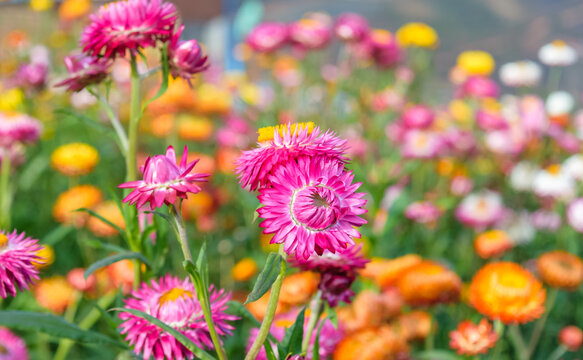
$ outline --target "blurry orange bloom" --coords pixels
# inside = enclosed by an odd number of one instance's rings
[[[214,199],[212,195],[207,191],[204,190],[196,194],[190,196],[182,202],[182,206],[183,216],[187,219],[196,219],[202,216],[208,215],[212,213],[214,206]]]
[[[234,173],[236,166],[236,161],[240,155],[240,151],[238,150],[226,147],[222,147],[217,150],[216,157],[218,168],[218,170],[224,173]]]
[[[446,177],[452,175],[456,165],[454,159],[452,158],[446,157],[444,158],[440,158],[437,163],[436,166],[436,173],[441,176]]]
[[[395,285],[400,276],[407,270],[417,264],[423,261],[420,256],[413,254],[409,254],[393,259],[373,258],[360,273],[364,277],[372,279],[381,287],[383,288]]]
[[[107,272],[110,278],[111,283],[116,289],[121,287],[123,293],[126,294],[130,292],[132,288],[134,280],[134,266],[133,262],[128,259],[123,260],[119,261],[112,264],[107,267]]]
[[[161,114],[151,119],[150,124],[150,133],[158,138],[162,138],[166,137],[170,135],[174,126],[175,119],[175,115],[171,113],[164,113],[166,114]]]
[[[65,21],[69,21],[81,18],[88,14],[91,9],[92,4],[90,0],[64,0],[59,7],[58,13],[60,19]]]
[[[400,334],[404,337],[406,341],[423,340],[429,335],[431,331],[436,331],[435,327],[432,323],[432,319],[429,313],[422,311],[413,311],[399,316],[396,320],[396,327]]]
[[[501,230],[491,230],[483,233],[477,236],[474,241],[474,247],[477,254],[484,259],[488,259],[494,257],[500,256],[505,252],[513,247],[513,243],[507,233]]]
[[[351,305],[339,308],[337,311],[338,317],[343,326],[344,330],[349,333],[371,327],[377,327],[381,325],[398,314],[401,310],[403,303],[402,299],[398,291],[394,289],[383,293],[377,293],[370,290],[363,290],[355,297]]]
[[[404,338],[397,333],[395,329],[388,325],[377,328],[371,328],[365,329],[347,336],[337,346],[333,355],[333,360],[395,360],[400,359],[410,351]]]
[[[204,173],[212,175],[215,171],[216,167],[215,158],[211,156],[202,153],[188,152],[188,162],[191,162],[199,158],[199,162],[197,163],[194,171],[200,173]]]
[[[125,221],[121,212],[117,204],[113,201],[106,201],[94,207],[93,211],[97,214],[116,225],[123,230],[125,227]],[[87,225],[88,229],[96,235],[104,237],[116,235],[118,232],[115,228],[96,217],[92,216],[88,219]]]
[[[242,282],[250,280],[258,271],[258,267],[255,261],[251,258],[246,257],[242,259],[235,264],[231,270],[231,276],[234,280]]]
[[[34,295],[37,301],[42,307],[46,308],[55,313],[60,314],[71,304],[74,299],[74,288],[68,283],[64,277],[60,276],[55,276],[40,280],[34,287]]]
[[[262,321],[265,315],[267,308],[269,298],[270,294],[270,290],[268,292],[255,302],[249,303],[245,305],[249,311],[258,321]],[[286,312],[291,308],[286,304],[278,302],[275,313],[276,315],[281,314]]]
[[[67,275],[67,280],[70,285],[75,289],[82,292],[91,291],[95,287],[97,282],[96,275],[92,274],[85,280],[84,273],[85,269],[81,268],[75,268],[70,271]]]
[[[99,154],[95,148],[85,143],[71,143],[69,144],[63,145],[54,150],[51,156],[51,166],[65,176],[76,176],[85,175],[91,173],[99,160]]]
[[[485,265],[474,277],[470,286],[470,302],[478,311],[494,320],[498,319],[507,324],[516,323],[525,323],[540,317],[545,311],[544,305],[546,297],[546,292],[541,283],[529,272],[516,263],[508,262],[496,262]]]
[[[232,101],[230,93],[225,90],[220,88],[215,85],[209,83],[205,83],[198,87],[196,102],[196,108],[201,112],[205,114],[225,114],[230,110]]]
[[[40,250],[36,252],[36,256],[40,257],[42,259],[39,261],[34,261],[32,262],[35,267],[39,269],[47,267],[52,264],[54,263],[55,257],[54,251],[52,247],[51,246],[44,244],[46,245],[41,245],[41,246]]]
[[[280,291],[279,302],[281,302],[292,307],[304,304],[308,302],[317,289],[319,281],[319,277],[317,274],[306,271],[287,276],[284,280]]]
[[[71,224],[77,227],[83,226],[89,217],[88,213],[81,211],[74,211],[80,208],[85,208],[89,209],[102,201],[102,191],[91,185],[79,185],[64,192],[59,195],[53,207],[53,216],[57,222]]]
[[[25,31],[19,30],[12,30],[6,35],[4,39],[6,44],[9,48],[16,49],[22,48],[26,46],[26,45],[29,41],[29,37],[27,33]]]
[[[411,267],[400,276],[397,282],[397,286],[403,296],[405,302],[413,306],[426,306],[441,303],[448,303],[458,301],[461,290],[461,280],[456,273],[433,261],[425,260]]]
[[[456,330],[450,332],[450,347],[456,350],[459,355],[471,355],[486,354],[490,348],[494,347],[498,339],[498,336],[487,319],[483,318],[477,325],[470,321],[466,321],[460,322]]]
[[[537,260],[537,270],[539,275],[547,285],[554,287],[571,290],[576,289],[583,281],[583,261],[576,255],[560,250],[543,253]]]
[[[213,131],[213,123],[209,118],[205,117],[197,117],[190,115],[186,116],[180,116],[178,119],[178,135],[181,139],[185,140],[196,141],[205,141],[211,138]]]
[[[187,111],[192,110],[196,103],[196,92],[192,88],[187,81],[181,78],[176,79],[170,79],[167,90],[162,96],[151,103],[147,109],[148,113],[154,116],[158,115],[174,113],[182,110]],[[150,97],[154,95],[158,88],[153,88]]]

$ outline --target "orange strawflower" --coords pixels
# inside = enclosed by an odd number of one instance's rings
[[[449,332],[450,342],[450,347],[456,350],[459,355],[471,355],[486,354],[490,348],[494,347],[498,339],[498,336],[487,319],[483,318],[477,325],[470,321],[464,321],[459,324],[456,330]]]
[[[184,140],[195,141],[205,141],[210,139],[213,133],[213,122],[209,118],[205,117],[200,117],[189,115],[185,116],[180,116],[178,120],[178,127],[177,129],[179,137]]]
[[[337,309],[337,314],[345,332],[350,333],[371,327],[377,327],[394,317],[401,311],[403,304],[402,299],[398,291],[394,287],[389,290],[382,293],[377,293],[371,290],[363,290],[356,296],[351,305]]]
[[[250,280],[258,271],[258,267],[255,261],[251,258],[243,258],[232,267],[231,272],[231,276],[234,280],[242,282]]]
[[[69,224],[72,224],[77,227],[83,226],[87,220],[89,216],[88,212],[78,211],[74,211],[80,208],[85,208],[89,209],[102,201],[102,191],[91,185],[79,185],[64,192],[59,195],[53,207],[53,216],[57,222]]]
[[[316,291],[319,283],[319,276],[315,273],[307,271],[302,272],[290,275],[285,278],[282,285],[279,298],[279,302],[292,307],[304,304],[308,302]]]
[[[60,19],[65,21],[69,21],[81,18],[88,14],[91,9],[91,0],[64,0],[59,7],[58,13]]]
[[[395,285],[397,281],[404,272],[414,266],[422,262],[422,259],[419,255],[409,254],[393,259],[389,259],[373,258],[360,273],[364,277],[372,279],[381,287],[384,288]]]
[[[406,341],[396,330],[389,325],[384,325],[378,328],[371,328],[365,329],[347,336],[337,345],[333,355],[333,360],[395,360],[405,358],[409,351]]]
[[[121,288],[123,293],[126,294],[130,292],[133,286],[134,278],[134,266],[133,262],[128,259],[125,259],[114,263],[110,265],[106,268],[112,285],[114,289]]]
[[[442,303],[449,303],[458,301],[461,289],[461,280],[457,274],[438,263],[429,260],[425,260],[410,268],[401,275],[397,281],[397,286],[404,298],[405,302],[413,306],[427,306]]]
[[[251,314],[259,321],[263,321],[267,308],[269,298],[270,294],[270,291],[269,291],[261,297],[261,298],[254,302],[249,303],[245,305]],[[284,313],[290,310],[289,306],[280,302],[278,302],[275,313],[276,315]]]
[[[175,116],[171,113],[165,113],[157,116],[151,119],[150,124],[150,133],[155,136],[159,138],[164,138],[170,135],[174,127],[175,120]]]
[[[187,219],[196,219],[203,216],[211,214],[214,208],[214,200],[212,195],[207,191],[203,190],[195,195],[189,197],[182,202],[182,208],[183,216]]]
[[[507,233],[501,230],[491,230],[483,233],[477,236],[474,241],[474,247],[477,254],[484,259],[488,259],[494,257],[500,256],[505,252],[513,247],[513,243]]]
[[[58,147],[51,155],[51,166],[64,175],[74,177],[88,174],[92,172],[99,160],[99,154],[97,150],[90,145],[83,143],[70,143]]]
[[[42,307],[46,308],[55,313],[60,314],[71,304],[74,299],[74,293],[75,291],[72,286],[68,283],[64,277],[60,276],[55,276],[39,280],[34,289],[34,294],[37,301]]]
[[[188,154],[188,162],[191,162],[199,158],[199,162],[196,165],[197,172],[201,173],[210,174],[212,175],[215,171],[216,168],[215,157],[200,153],[190,152]]]
[[[106,201],[94,207],[93,211],[97,214],[116,225],[123,230],[125,227],[125,222],[120,209],[116,203],[112,201]],[[88,229],[96,235],[104,237],[117,235],[119,233],[115,228],[96,217],[92,216],[88,219],[87,225]]]
[[[396,321],[396,325],[399,332],[407,341],[419,340],[423,340],[429,335],[431,331],[436,331],[430,314],[423,311],[413,311],[399,316]]]
[[[488,264],[478,271],[471,282],[469,301],[478,311],[494,320],[498,319],[507,324],[516,323],[525,323],[538,318],[545,312],[545,306],[546,292],[541,283],[529,272],[516,263],[508,262],[497,262]]]
[[[543,281],[550,286],[563,289],[574,290],[583,282],[583,261],[576,255],[560,250],[543,253],[537,260],[537,270],[539,275]]]

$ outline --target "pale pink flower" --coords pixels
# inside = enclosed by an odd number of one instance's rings
[[[6,328],[0,327],[0,350],[2,350],[0,353],[0,359],[5,360],[28,360],[29,358],[25,342],[19,337]]]
[[[457,97],[489,98],[497,98],[499,95],[499,87],[495,81],[488,77],[482,76],[470,76],[457,88],[456,93]]]
[[[302,19],[292,23],[289,27],[289,34],[291,41],[302,49],[311,49],[311,50],[324,48],[328,44],[331,38],[331,29],[330,24],[316,16]]]
[[[444,142],[441,136],[436,132],[428,130],[410,130],[405,133],[404,140],[401,150],[402,155],[407,158],[428,159],[436,157],[444,147]]]
[[[409,204],[405,210],[405,216],[409,219],[422,224],[430,224],[435,223],[439,218],[442,212],[434,204],[428,201],[420,201]]]
[[[560,228],[562,221],[561,217],[557,212],[540,209],[530,214],[530,218],[533,225],[536,229],[543,230],[555,231]]]
[[[462,223],[468,226],[478,229],[482,229],[494,224],[502,218],[505,209],[500,194],[496,192],[487,190],[477,193],[473,193],[465,197],[458,206],[455,213],[457,219]]]
[[[493,111],[489,111],[484,109],[479,109],[476,114],[476,121],[478,125],[481,129],[485,131],[500,130],[504,130],[510,128],[507,122],[501,114],[497,112]]]
[[[522,122],[522,127],[530,136],[537,136],[544,133],[549,128],[549,121],[546,115],[545,105],[540,97],[532,95],[528,95],[521,98],[519,104],[520,118]]]
[[[0,231],[0,296],[5,299],[8,295],[16,296],[17,291],[27,289],[30,284],[39,279],[38,274],[40,273],[34,263],[44,263],[43,259],[36,255],[41,248],[37,240],[30,237],[25,237],[25,232],[18,234],[16,230],[11,233]]]
[[[428,107],[424,105],[414,105],[406,109],[401,116],[401,121],[405,128],[409,129],[418,128],[428,128],[433,124],[435,116],[432,110]]]
[[[0,147],[9,147],[16,143],[31,143],[37,141],[42,130],[42,125],[40,121],[25,114],[13,113],[6,113],[0,112]]]
[[[288,25],[280,23],[266,22],[258,25],[247,35],[246,40],[247,43],[254,51],[268,53],[278,50],[288,42],[289,36]]]
[[[567,221],[570,226],[578,232],[583,233],[583,198],[578,198],[569,203],[566,213]]]
[[[369,29],[369,25],[367,19],[361,15],[354,13],[345,13],[339,15],[336,20],[334,29],[337,37],[344,41],[359,41],[364,39],[368,33]]]
[[[470,193],[473,188],[474,184],[473,180],[467,176],[459,175],[452,178],[450,185],[450,190],[452,194],[458,196],[462,196]]]

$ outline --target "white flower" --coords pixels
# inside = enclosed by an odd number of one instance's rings
[[[565,172],[570,176],[576,180],[583,180],[583,156],[579,154],[575,154],[566,159],[563,163],[563,168]]]
[[[574,106],[574,100],[573,96],[569,93],[565,91],[557,91],[550,93],[546,100],[546,110],[549,116],[555,116],[564,115],[569,113],[573,110]]]
[[[500,228],[508,234],[512,242],[516,245],[530,243],[536,234],[536,229],[531,223],[529,213],[525,211],[515,212],[510,211],[505,214],[503,221],[499,224]]]
[[[532,190],[533,180],[535,175],[539,169],[534,163],[523,161],[516,164],[512,170],[509,177],[511,187],[518,191],[528,191]]]
[[[511,87],[521,87],[525,86],[529,87],[537,85],[541,79],[542,71],[539,65],[535,62],[526,60],[527,61],[512,62],[502,65],[499,71],[500,78],[504,85]]]
[[[574,197],[575,183],[574,179],[565,172],[560,165],[552,165],[543,170],[539,170],[536,174],[533,181],[533,191],[539,196],[556,198],[557,199],[568,200]]]
[[[573,201],[568,205],[566,215],[567,221],[575,230],[579,232],[583,232],[583,198],[578,198]]]
[[[567,44],[561,40],[556,40],[541,47],[538,53],[539,60],[544,64],[548,66],[567,66],[572,65],[578,61],[578,55],[575,49]]]

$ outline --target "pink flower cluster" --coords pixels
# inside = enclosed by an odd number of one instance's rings
[[[9,157],[12,165],[17,165],[23,162],[24,158],[24,144],[29,144],[37,141],[42,131],[42,124],[37,120],[25,114],[13,113],[6,113],[0,112],[0,164],[4,157]]]

